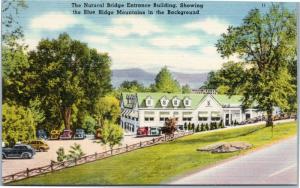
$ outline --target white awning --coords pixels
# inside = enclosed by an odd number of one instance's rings
[[[220,112],[211,112],[211,117],[220,117]]]
[[[200,117],[208,117],[208,112],[199,112],[198,115]]]
[[[170,112],[161,112],[159,113],[160,117],[168,117],[166,118],[170,117]]]
[[[192,117],[192,112],[183,112],[183,117]]]

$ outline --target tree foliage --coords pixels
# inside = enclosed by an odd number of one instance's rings
[[[171,73],[167,68],[168,67],[163,67],[160,72],[156,75],[155,82],[156,83],[152,86],[154,91],[158,92],[173,93],[179,93],[181,92],[181,88],[178,81],[174,79]]]
[[[217,41],[217,48],[222,57],[228,57],[237,54],[243,61],[243,65],[246,70],[245,78],[248,78],[238,86],[244,87],[243,91],[244,99],[243,103],[244,107],[250,106],[257,101],[259,109],[267,112],[268,116],[267,125],[272,125],[272,112],[273,106],[278,106],[282,109],[288,109],[289,105],[288,100],[290,95],[295,95],[295,86],[292,82],[292,76],[289,72],[288,65],[296,59],[296,18],[295,13],[281,7],[277,4],[273,4],[267,13],[263,13],[258,9],[251,10],[245,18],[240,26],[234,27],[230,26],[227,33],[222,34],[222,38]]]
[[[104,144],[109,146],[111,150],[112,150],[115,145],[121,144],[121,142],[123,138],[123,130],[119,125],[112,123],[114,122],[109,121],[105,121],[104,125],[101,128],[101,142]]]
[[[89,115],[85,115],[84,118],[82,126],[83,129],[85,129],[87,134],[95,134],[96,130],[97,123],[95,119]]]
[[[145,90],[145,86],[144,88],[143,84],[140,83],[136,80],[132,80],[134,81],[123,81],[120,86],[119,89],[123,92],[143,92]]]
[[[165,123],[164,127],[162,127],[162,133],[163,133],[167,135],[173,135],[176,130],[177,130],[176,123],[177,123],[176,118],[170,118],[166,120]]]
[[[99,53],[94,49],[90,49],[86,44],[76,40],[72,40],[67,33],[59,35],[58,39],[48,40],[50,39],[42,39],[39,43],[36,51],[30,52],[30,59],[33,63],[31,64],[30,71],[38,77],[33,84],[34,84],[35,88],[33,95],[42,96],[41,99],[46,115],[52,124],[56,125],[60,125],[62,121],[66,129],[70,129],[71,127],[72,119],[76,119],[77,112],[81,110],[87,110],[91,111],[94,107],[95,99],[104,95],[111,90],[110,77],[111,73],[110,68],[110,59],[108,55]]]
[[[2,140],[7,144],[12,145],[19,141],[24,141],[34,139],[36,135],[35,134],[36,121],[33,113],[28,108],[21,106],[20,106],[13,104],[4,103],[2,106]]]
[[[2,34],[3,48],[5,48],[11,51],[22,48],[24,48],[24,45],[20,45],[20,41],[24,36],[22,28],[19,23],[18,21],[19,15],[20,10],[24,9],[27,7],[26,2],[25,0],[3,0],[2,3],[2,24]]]
[[[202,88],[211,89],[216,89],[218,94],[231,94],[229,95],[237,94],[241,94],[243,90],[244,84],[246,80],[246,73],[245,71],[242,63],[238,62],[229,61],[229,62],[223,64],[221,69],[217,71],[213,72],[210,72],[208,76],[208,80],[207,80]]]
[[[189,85],[187,84],[185,85],[183,85],[182,88],[182,93],[185,94],[191,93],[192,91]]]
[[[120,107],[120,103],[118,99],[116,97],[112,96],[104,96],[106,97],[102,97],[97,100],[95,106],[95,116],[97,120],[99,125],[101,126],[103,125],[105,120],[107,120],[115,123],[120,114],[121,110]]]
[[[66,159],[71,160],[76,160],[84,156],[85,154],[82,149],[80,144],[74,143],[74,145],[70,146],[69,154],[66,157]]]

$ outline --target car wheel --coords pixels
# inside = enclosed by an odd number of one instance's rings
[[[26,153],[25,152],[22,156],[23,159],[30,159],[31,158],[30,154]]]
[[[2,155],[2,159],[6,159],[6,157],[3,153]]]
[[[46,150],[44,148],[40,148],[40,152],[45,152]]]

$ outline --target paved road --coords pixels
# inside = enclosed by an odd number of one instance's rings
[[[213,167],[194,173],[185,177],[180,178],[170,183],[171,184],[241,184],[297,184],[297,137],[293,137],[286,140],[282,141],[267,148],[259,150],[249,154]]]

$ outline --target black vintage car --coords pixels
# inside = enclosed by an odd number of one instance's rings
[[[2,158],[6,159],[7,158],[17,158],[28,159],[32,158],[35,154],[35,150],[29,145],[23,144],[19,144],[17,145],[16,145],[12,148],[3,148],[2,151]]]

